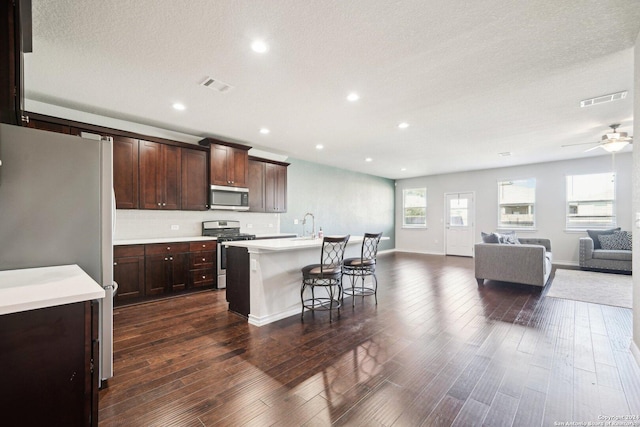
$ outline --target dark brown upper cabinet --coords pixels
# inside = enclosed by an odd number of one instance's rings
[[[139,193],[138,144],[139,144],[137,139],[122,137],[113,137],[113,183],[117,209],[138,209]]]
[[[250,211],[255,212],[284,213],[287,209],[287,169],[288,163],[278,162],[251,157],[249,160],[249,178],[248,182]]]
[[[182,148],[182,174],[181,205],[183,210],[206,210],[209,208],[208,201],[208,190],[209,186],[208,179],[208,157],[206,152],[197,150]]]
[[[141,209],[158,209],[177,210],[181,208],[181,147],[140,140],[139,145],[139,162],[140,198],[139,205]]]
[[[215,185],[241,187],[247,187],[248,183],[248,151],[251,147],[238,144],[224,142],[209,138],[200,141],[199,144],[210,147],[210,181],[211,185]]]

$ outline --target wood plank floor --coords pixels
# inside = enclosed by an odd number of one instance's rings
[[[246,320],[227,311],[224,291],[211,291],[115,310],[115,375],[100,393],[100,426],[315,426],[340,425],[389,426],[477,426],[553,426],[555,422],[598,422],[602,416],[640,415],[640,371],[630,352],[632,312],[628,309],[545,297],[540,288],[491,282],[479,289],[473,275],[473,259],[400,253],[379,255],[378,275],[380,286],[377,307],[372,297],[357,298],[353,309],[348,299],[339,318],[330,324],[326,313],[305,314],[304,324],[297,315],[260,328],[248,325]]]

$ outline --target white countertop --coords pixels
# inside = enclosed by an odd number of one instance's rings
[[[0,315],[20,312],[78,302],[104,298],[105,290],[77,265],[62,265],[64,266],[45,267],[0,271]]]
[[[148,238],[128,239],[114,240],[113,243],[114,246],[125,245],[148,244],[160,243],[179,242],[201,241],[205,241],[218,240],[214,237],[204,236],[189,236],[185,237],[170,237]]]
[[[225,242],[224,245],[238,247],[244,247],[250,250],[271,251],[289,251],[293,250],[320,247],[323,239],[317,238],[315,239],[289,238],[283,239],[275,239]],[[348,244],[356,243],[361,244],[363,240],[363,236],[361,235],[350,237]],[[382,240],[388,240],[390,237],[382,237]]]

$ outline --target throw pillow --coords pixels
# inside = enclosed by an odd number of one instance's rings
[[[509,244],[520,244],[520,243],[515,233],[516,232],[511,231],[509,232],[501,233],[500,238],[500,243]]]
[[[629,235],[626,231],[618,231],[612,234],[607,234],[598,236],[602,249],[609,250],[631,250]]]
[[[500,235],[496,233],[489,233],[481,232],[481,235],[483,243],[493,243],[495,244],[500,243]]]
[[[614,233],[615,231],[619,231],[622,229],[619,227],[617,228],[610,229],[604,230],[587,230],[587,232],[589,236],[593,240],[594,244],[594,249],[602,249],[599,238],[597,238],[601,235],[610,235]]]

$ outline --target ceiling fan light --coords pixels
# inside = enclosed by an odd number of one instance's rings
[[[617,152],[621,150],[627,145],[630,143],[627,141],[620,140],[618,141],[614,141],[601,145],[603,149],[607,151],[608,152],[613,153]]]

